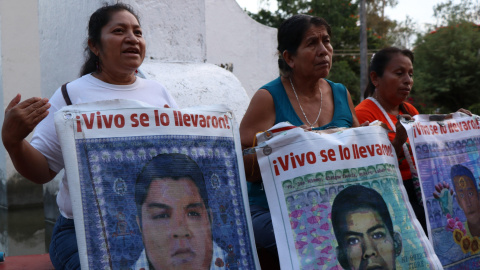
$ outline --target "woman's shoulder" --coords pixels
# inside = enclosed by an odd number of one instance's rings
[[[346,90],[345,84],[344,86],[342,83],[337,83],[327,79],[324,80],[331,86],[332,90],[342,89]]]
[[[166,91],[165,87],[160,82],[153,80],[137,77],[133,84],[125,85],[110,84],[99,79],[90,74],[87,74],[67,84],[68,91],[69,90],[75,91],[79,89],[83,91],[87,91],[91,89],[95,91],[99,89],[122,90],[130,90],[132,91],[140,89],[140,90],[151,89],[157,91],[159,90]]]
[[[380,119],[383,116],[376,105],[371,100],[367,99],[366,99],[361,102],[355,107],[355,112],[360,123],[362,123],[366,121],[372,121]]]
[[[260,89],[265,89],[269,91],[274,91],[278,89],[283,89],[283,85],[281,79],[281,77],[277,77],[277,78],[271,81],[259,88]]]
[[[175,100],[171,94],[161,82],[154,80],[141,78],[139,77],[137,78],[138,86],[138,90],[140,90],[141,96],[145,97],[147,100],[151,100],[152,96],[156,96],[160,98],[160,102],[164,102],[172,108],[179,108]]]
[[[369,99],[364,99],[364,100],[360,102],[356,107],[355,105],[355,110],[371,110],[373,105],[376,105]]]
[[[151,86],[160,87],[164,89],[165,89],[165,87],[161,82],[154,80],[144,78],[140,77],[137,77],[137,82],[142,85],[145,86]]]
[[[91,85],[99,84],[95,82],[97,81],[101,82],[101,81],[97,79],[90,74],[87,74],[67,83],[66,84],[67,90],[69,93],[73,91],[73,92],[80,91],[85,91],[91,88],[93,86]],[[61,88],[62,87],[58,88],[61,89]]]
[[[67,99],[71,99],[71,96],[78,92],[83,90],[85,87],[85,76],[81,77],[69,82],[65,82],[64,84],[59,86],[54,92],[52,96],[50,98],[48,102],[52,104],[52,108],[51,111],[55,111],[59,109],[67,104]],[[67,93],[63,93],[63,88],[65,88],[66,92]]]
[[[336,102],[347,100],[348,96],[347,94],[348,90],[347,89],[342,83],[338,83],[331,81],[327,79],[324,79],[329,85],[332,91],[333,94],[334,92],[334,98]]]
[[[87,74],[67,84],[67,92],[73,104],[103,100],[118,98],[119,99],[133,99],[143,101],[155,106],[159,106],[163,107],[166,103],[171,107],[176,108],[178,107],[174,99],[162,84],[157,81],[145,79],[138,77],[133,84],[123,85],[110,84],[96,78],[90,74]]]
[[[409,114],[412,116],[419,114],[418,110],[411,104],[407,102],[404,102],[403,104]]]

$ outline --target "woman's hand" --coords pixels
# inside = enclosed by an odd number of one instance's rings
[[[18,172],[23,176],[35,183],[40,184],[46,183],[55,177],[56,173],[50,169],[47,161],[43,154],[29,144],[25,139],[32,131],[48,114],[48,110],[51,106],[46,98],[34,97],[21,102],[21,95],[17,94],[8,105],[5,111],[5,117],[2,129],[2,137],[4,145],[9,154],[13,164]]]
[[[401,123],[401,120],[400,120],[402,117],[408,120],[412,120],[412,118],[411,116],[407,114],[402,114],[404,115],[398,115],[397,118],[398,120],[396,124],[395,123],[396,134],[394,139],[392,143],[396,141],[402,145],[407,141],[408,137],[407,133],[404,127]]]
[[[459,112],[466,114],[470,116],[472,116],[472,113],[468,110],[461,108],[458,110],[456,111]]]
[[[397,117],[398,121],[395,125],[396,132],[395,137],[392,142],[392,144],[394,147],[398,157],[403,157],[404,153],[402,149],[403,144],[407,141],[408,137],[407,133],[404,127],[401,123],[400,118],[404,118],[408,120],[412,120],[411,116],[407,114],[402,114],[404,115],[398,115]]]
[[[21,143],[32,131],[38,124],[41,121],[48,115],[50,106],[46,98],[33,97],[21,102],[21,95],[17,94],[10,102],[5,110],[5,115],[2,130],[2,139],[7,151],[12,147]]]

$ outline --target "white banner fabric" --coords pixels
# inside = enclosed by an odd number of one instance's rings
[[[347,129],[331,134],[308,132],[285,123],[280,123],[265,133],[257,135],[259,146],[256,151],[271,213],[282,269],[372,269],[376,267],[380,269],[441,269],[441,265],[411,208],[400,176],[396,154],[383,128],[379,126]]]
[[[413,151],[421,186],[430,240],[438,257],[442,263],[445,269],[480,269],[480,194],[479,190],[480,176],[480,124],[478,116],[467,116],[456,112],[452,118],[446,120],[436,115],[417,115],[414,122],[402,122],[406,128]]]
[[[62,150],[73,208],[74,219],[82,269],[163,269],[171,265],[184,269],[260,269],[252,232],[238,129],[231,111],[222,106],[176,110],[168,108],[154,108],[140,102],[125,100],[113,100],[68,106],[55,114],[55,123]]]

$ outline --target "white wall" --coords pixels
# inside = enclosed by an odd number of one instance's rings
[[[125,2],[133,6],[139,12],[147,43],[147,52],[146,59],[141,68],[147,78],[157,80],[164,84],[181,108],[201,105],[226,104],[233,110],[238,121],[242,118],[249,102],[249,98],[238,79],[230,72],[211,64],[204,63],[206,59],[206,13],[204,1],[194,0],[172,1],[165,0],[159,1],[150,1],[130,0]]]
[[[6,152],[4,148],[0,146],[0,208],[4,208],[8,206],[6,192],[7,192],[6,185],[7,185],[6,180],[5,170],[6,164]],[[0,104],[3,104],[3,83],[2,62],[2,34],[1,28],[2,22],[2,17],[0,13],[0,94]],[[2,228],[2,225],[0,225],[0,249],[3,248],[2,244],[6,244],[4,240],[5,239],[2,235],[6,228]],[[4,114],[4,110],[0,110],[0,120],[3,124]],[[2,141],[0,136],[0,142]],[[4,145],[1,142],[0,145]],[[0,213],[0,216],[2,216],[2,213]],[[6,214],[3,215],[6,217]]]
[[[86,44],[88,20],[90,16],[105,1],[91,0],[84,0],[80,1],[72,0],[50,0],[48,1],[39,1],[40,52],[40,58],[42,78],[42,93],[47,96],[51,96],[56,89],[65,82],[71,81],[78,77],[80,69],[84,59],[84,49]],[[147,44],[146,59],[164,62],[205,62],[205,24],[204,5],[203,1],[193,0],[172,1],[168,0],[126,0],[121,2],[131,5],[139,15]],[[107,0],[106,3],[117,3],[112,0]]]
[[[24,0],[20,1],[0,0],[0,4],[1,32],[2,36],[1,43],[2,81],[3,90],[2,95],[2,104],[6,107],[13,97],[18,93],[22,94],[22,99],[40,95],[40,71],[38,33],[38,11],[37,0]],[[8,178],[15,172],[10,160],[8,158],[6,173]]]
[[[207,57],[207,62],[217,64],[233,63],[233,73],[241,82],[250,97],[255,93],[255,91],[268,82],[279,76],[278,70],[276,50],[277,44],[276,38],[277,30],[259,23],[250,18],[242,9],[235,0],[205,0],[206,10]]]
[[[149,60],[144,62],[141,69],[146,78],[156,80],[162,82],[176,100],[180,108],[194,107],[204,105],[211,105],[222,104],[227,105],[234,113],[237,123],[239,123],[245,112],[250,100],[243,88],[241,83],[231,72],[209,63],[169,63],[153,61]]]
[[[203,0],[184,0],[178,1],[166,0],[125,0],[121,2],[130,4],[139,14],[147,43],[147,51],[146,58],[157,61],[164,62],[205,62],[206,57],[205,26],[205,5]]]
[[[84,48],[86,44],[88,20],[91,14],[102,5],[103,1],[93,0],[84,0],[80,1],[72,0],[51,0],[47,1],[39,1],[38,12],[39,37],[41,76],[41,91],[43,96],[49,97],[63,84],[79,77],[80,69],[84,59]],[[112,3],[112,0],[104,2]]]
[[[196,102],[201,103],[230,103],[240,120],[249,102],[249,98],[259,87],[278,76],[275,51],[276,45],[276,30],[259,24],[247,16],[234,0],[123,0],[138,11],[147,41],[146,64],[142,68],[150,78],[161,80],[169,87],[179,103],[186,106]],[[84,47],[86,43],[88,19],[92,12],[105,3],[115,3],[117,0],[51,0],[47,1],[29,0],[0,0],[0,49],[1,53],[0,68],[0,101],[5,107],[17,93],[21,93],[23,98],[35,96],[50,97],[61,84],[78,78],[80,69],[84,59]],[[233,75],[211,64],[233,63]],[[8,178],[15,173],[11,160],[7,159],[6,172]],[[182,71],[190,79],[182,86]],[[5,154],[0,151],[0,168],[5,159]],[[174,69],[176,74],[168,74]],[[0,120],[4,113],[1,109]],[[184,89],[195,89],[189,92]],[[194,86],[196,79],[199,83]],[[166,81],[173,78],[177,80]]]

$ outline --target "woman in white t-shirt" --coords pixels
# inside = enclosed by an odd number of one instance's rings
[[[88,27],[88,45],[85,49],[86,59],[81,71],[81,77],[67,85],[67,92],[72,104],[114,99],[133,99],[142,101],[157,107],[167,107],[177,108],[177,104],[162,85],[156,82],[136,77],[137,69],[143,62],[145,55],[145,43],[138,17],[128,5],[119,3],[112,5],[106,5],[96,11],[91,15]],[[5,118],[2,130],[2,139],[17,171],[26,178],[38,184],[43,184],[51,181],[64,166],[61,150],[55,130],[53,116],[55,112],[68,104],[59,88],[51,99],[34,97],[21,102],[20,93],[10,102],[5,111]],[[79,269],[80,267],[69,189],[65,176],[61,183],[57,198],[57,202],[61,214],[56,223],[53,233],[50,248],[50,258],[56,269]],[[37,127],[30,144],[24,139]]]

